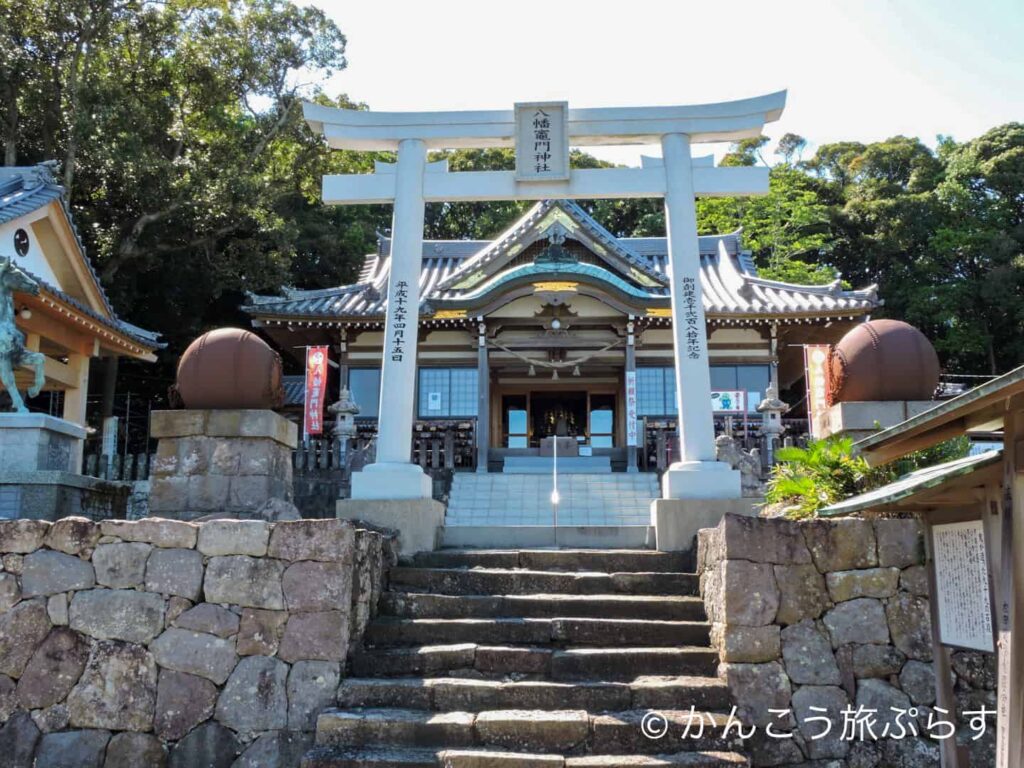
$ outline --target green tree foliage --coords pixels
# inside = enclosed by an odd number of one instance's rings
[[[0,6],[0,92],[5,162],[15,165],[58,160],[80,229],[116,306],[132,321],[163,332],[169,341],[168,366],[189,339],[213,325],[246,322],[238,311],[245,290],[276,289],[285,283],[311,287],[334,285],[353,278],[360,256],[373,248],[375,231],[387,225],[387,210],[325,207],[318,200],[322,173],[372,169],[373,157],[331,151],[308,130],[301,117],[301,99],[310,98],[341,106],[354,106],[345,99],[330,101],[313,84],[345,65],[345,37],[321,10],[281,0],[206,0],[202,2],[142,2],[138,0],[5,0]]]

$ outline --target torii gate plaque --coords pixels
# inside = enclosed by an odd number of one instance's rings
[[[394,203],[377,460],[352,478],[353,499],[430,499],[431,481],[410,459],[415,383],[418,311],[425,201],[533,200],[552,198],[665,198],[681,460],[670,467],[662,482],[665,499],[734,499],[740,496],[739,473],[716,461],[707,345],[694,197],[762,194],[768,191],[768,168],[714,167],[703,158],[695,162],[690,150],[693,143],[735,141],[760,135],[765,123],[779,119],[785,103],[785,91],[750,99],[713,104],[667,107],[571,109],[563,102],[516,105],[516,110],[490,111],[395,113],[339,109],[305,103],[304,119],[336,149],[398,152],[397,165],[378,163],[373,174],[325,176],[322,196],[328,204]],[[642,168],[565,170],[569,142],[579,146],[661,144],[663,158],[645,161]],[[428,149],[518,147],[516,172],[448,172],[446,162],[427,163]],[[539,110],[558,123],[548,134],[531,123]]]

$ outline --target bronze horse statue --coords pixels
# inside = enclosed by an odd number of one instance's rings
[[[0,381],[10,396],[14,410],[19,413],[29,412],[17,388],[14,371],[18,366],[34,367],[35,376],[33,384],[27,391],[28,397],[35,397],[41,391],[45,379],[44,374],[45,356],[39,352],[28,350],[25,345],[25,336],[16,326],[13,293],[17,291],[36,295],[40,292],[37,282],[15,264],[11,258],[3,256],[0,260]]]

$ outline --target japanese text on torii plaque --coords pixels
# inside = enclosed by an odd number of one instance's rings
[[[545,102],[541,103],[520,103],[515,105],[516,133],[516,180],[521,181],[558,181],[569,179],[569,148],[567,122],[568,113],[567,102]]]

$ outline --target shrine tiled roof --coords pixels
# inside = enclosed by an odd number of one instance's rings
[[[0,167],[0,226],[39,209],[55,201],[59,202],[74,235],[75,240],[105,309],[105,313],[99,312],[37,275],[31,275],[43,290],[89,317],[151,349],[159,349],[166,345],[159,342],[160,334],[143,329],[119,318],[112,307],[93,264],[89,258],[64,196],[64,189],[56,182],[50,165],[42,164],[37,166],[21,167]]]
[[[863,290],[844,290],[838,281],[830,285],[806,286],[760,278],[750,254],[742,250],[741,232],[699,237],[704,310],[709,317],[852,317],[869,313],[881,304],[873,286]],[[273,322],[367,320],[384,318],[391,240],[382,237],[377,252],[367,256],[356,284],[312,291],[285,289],[281,296],[250,294],[244,310],[251,316]],[[621,281],[631,282],[627,292],[637,304],[663,308],[669,305],[667,241],[663,237],[615,238],[575,204],[566,201],[544,201],[533,208],[509,232],[556,206],[586,228],[588,236],[603,244],[613,242],[605,261],[585,265],[588,278],[622,288]],[[424,241],[420,279],[421,313],[427,319],[437,307],[456,306],[488,286],[499,287],[503,273],[524,269],[506,254],[507,264],[491,263],[494,241],[468,240],[464,241]],[[465,278],[471,272],[481,273],[492,269],[471,285]],[[530,273],[537,276],[545,272],[538,261]],[[596,226],[602,233],[592,233]]]

